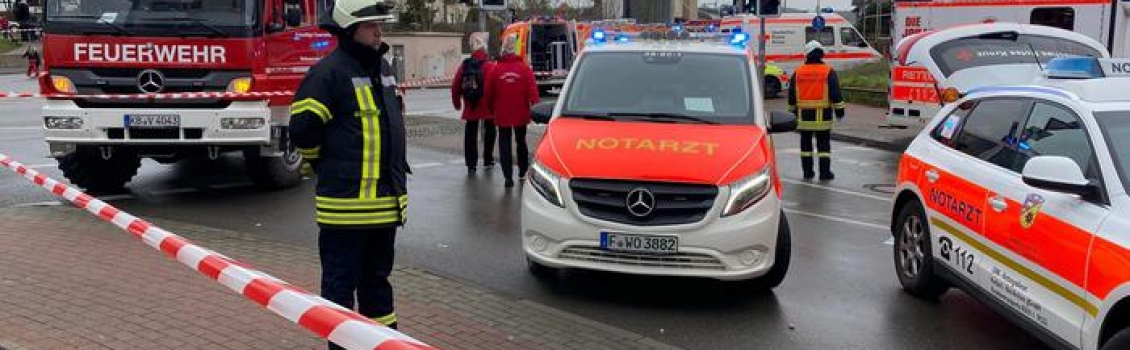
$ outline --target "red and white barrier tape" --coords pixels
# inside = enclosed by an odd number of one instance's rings
[[[86,95],[61,93],[11,92],[0,92],[0,98],[42,98],[65,99],[104,99],[127,100],[141,100],[152,99],[159,100],[182,99],[251,99],[273,97],[293,96],[294,91],[267,91],[261,92],[237,93],[233,92],[198,92],[176,93],[148,93],[126,94],[90,94]],[[418,87],[450,82],[454,76],[446,76],[442,77],[429,78],[397,84],[399,89]],[[40,73],[41,77],[47,73]]]
[[[194,244],[183,238],[127,213],[69,186],[47,177],[0,152],[0,165],[13,170],[27,179],[58,196],[141,239],[146,244],[266,308],[278,315],[298,324],[322,338],[327,339],[348,349],[409,350],[435,349],[430,346],[331,302],[225,256]]]
[[[426,86],[431,85],[445,83],[450,83],[454,79],[454,75],[449,75],[440,77],[426,78],[418,80],[400,83],[396,86],[401,89]]]

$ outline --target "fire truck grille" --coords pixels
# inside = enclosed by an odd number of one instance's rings
[[[570,185],[574,199],[582,215],[597,219],[626,224],[642,226],[653,226],[695,223],[703,220],[707,212],[713,207],[718,191],[717,187],[709,185],[611,180],[581,179],[572,179]],[[642,207],[629,208],[629,194],[637,190],[649,193],[654,202],[647,204],[652,208],[649,212]],[[634,198],[632,204],[637,204],[639,198]]]
[[[596,247],[571,247],[564,249],[557,257],[561,259],[568,260],[625,265],[667,268],[699,269],[704,270],[725,270],[725,266],[716,258],[705,254],[687,253],[682,253],[662,255],[607,251]]]

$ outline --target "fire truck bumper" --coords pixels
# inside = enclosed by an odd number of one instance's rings
[[[265,101],[235,101],[226,107],[219,109],[96,108],[82,108],[69,100],[48,100],[43,110],[44,134],[53,151],[57,148],[65,149],[78,144],[123,145],[212,145],[220,146],[271,145],[279,130],[272,131],[272,126],[279,122],[271,119],[271,110]]]

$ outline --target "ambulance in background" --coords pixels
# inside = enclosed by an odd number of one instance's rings
[[[1104,46],[1086,35],[1049,26],[1006,23],[960,25],[949,29],[914,34],[902,40],[896,47],[896,58],[892,65],[892,74],[887,121],[890,125],[906,127],[920,127],[928,123],[945,104],[956,100],[976,87],[1009,84],[1028,84],[1052,58],[1079,56],[1102,58],[1109,57]]]
[[[548,91],[562,86],[575,57],[581,48],[577,38],[577,23],[557,18],[534,18],[526,21],[515,22],[507,26],[502,33],[502,37],[517,35],[518,39],[516,50],[518,55],[529,65],[535,73],[539,90],[543,94]]]
[[[820,13],[826,24],[819,32],[811,25],[818,13],[787,13],[766,20],[766,60],[773,63],[789,74],[804,63],[805,57],[803,50],[805,43],[817,39],[825,48],[825,61],[837,71],[843,71],[865,63],[879,62],[883,56],[868,44],[852,24],[840,15],[829,13]],[[755,15],[739,15],[723,18],[720,22],[720,31],[725,33],[737,28],[756,37],[760,30],[760,19]]]
[[[892,42],[895,46],[893,52],[898,52],[912,43],[921,34],[963,25],[1001,23],[1011,23],[1041,25],[1070,31],[1094,40],[1104,47],[1103,51],[1114,57],[1130,57],[1130,20],[1130,0],[896,0],[892,20]],[[919,89],[918,87],[935,85],[932,77],[924,73],[920,67],[905,67],[897,53],[892,58],[892,84],[887,122],[893,126],[918,127],[926,123],[939,108],[938,89]]]

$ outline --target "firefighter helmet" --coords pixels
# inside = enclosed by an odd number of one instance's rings
[[[815,40],[813,40],[808,42],[805,46],[804,51],[805,55],[807,55],[816,50],[818,50],[823,51],[823,47],[821,43]]]
[[[361,22],[376,21],[387,23],[397,21],[393,12],[393,5],[387,1],[383,0],[336,0],[334,6],[332,17],[334,23],[344,29]]]

